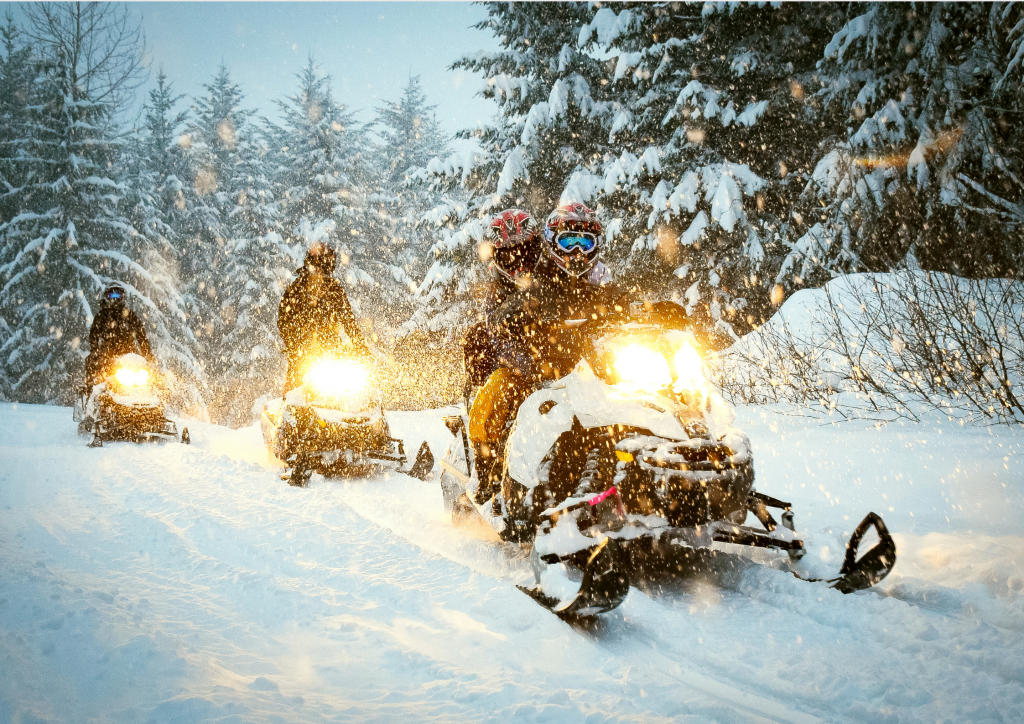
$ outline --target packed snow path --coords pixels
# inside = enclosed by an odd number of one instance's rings
[[[898,542],[900,558],[894,573],[877,589],[849,597],[728,555],[715,558],[704,573],[668,586],[632,590],[622,607],[589,630],[572,629],[514,588],[531,579],[526,562],[451,525],[442,511],[439,484],[393,475],[347,482],[314,477],[309,490],[290,489],[267,462],[258,431],[191,424],[193,446],[110,444],[101,449],[87,449],[67,409],[0,404],[0,722],[62,722],[589,721],[840,722],[1024,721],[1024,433],[947,425],[829,427],[746,409],[739,420],[754,442],[759,489],[795,502],[797,529],[810,535],[813,561],[823,573],[838,570],[843,537],[870,508],[884,515]],[[392,415],[392,428],[413,452],[427,438],[439,458],[450,437],[435,412]]]

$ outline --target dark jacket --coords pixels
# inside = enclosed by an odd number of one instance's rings
[[[362,348],[366,346],[362,333],[357,324],[346,293],[340,282],[331,276],[311,273],[305,266],[299,270],[297,279],[288,286],[279,305],[278,328],[286,347],[288,358],[288,367],[285,390],[294,389],[301,384],[301,371],[305,354],[335,350],[343,342],[342,329],[354,344]]]
[[[488,326],[492,336],[497,366],[508,368],[523,376],[552,378],[567,374],[581,358],[581,333],[566,330],[554,336],[550,333],[551,325],[560,321],[583,319],[620,313],[628,309],[629,296],[623,289],[612,283],[596,286],[585,279],[573,279],[566,276],[535,275],[535,283],[530,287],[514,291],[488,314]]]
[[[288,286],[279,305],[278,329],[289,353],[302,353],[311,349],[330,349],[336,347],[342,339],[340,331],[344,330],[355,344],[364,346],[364,338],[357,324],[345,290],[339,281],[333,277],[310,273],[304,266],[299,272],[297,279]]]
[[[124,354],[135,353],[152,360],[153,356],[142,322],[134,312],[124,304],[103,305],[94,319],[90,331],[90,351],[86,361],[86,373],[90,383],[95,383],[114,359]]]

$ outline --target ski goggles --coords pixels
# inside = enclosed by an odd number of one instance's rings
[[[562,251],[567,252],[571,252],[578,249],[586,254],[591,251],[597,246],[598,242],[597,236],[588,232],[567,231],[558,234],[554,240],[555,245]]]
[[[120,289],[110,289],[104,292],[104,298],[108,300],[113,301],[121,300],[124,296],[124,291]]]

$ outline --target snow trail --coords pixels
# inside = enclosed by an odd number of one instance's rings
[[[268,462],[256,427],[234,431],[191,422],[193,446],[112,444],[92,451],[77,437],[67,409],[2,404],[0,421],[0,721],[493,721],[519,719],[534,721],[1017,721],[1024,718],[1024,540],[1018,516],[1021,497],[1020,432],[914,428],[805,427],[801,421],[745,409],[742,422],[754,442],[759,488],[795,502],[798,530],[808,531],[820,568],[837,571],[843,537],[871,507],[884,515],[901,548],[897,568],[879,589],[847,597],[731,554],[710,559],[698,575],[673,583],[641,582],[619,610],[589,630],[573,630],[513,587],[532,578],[522,557],[451,526],[442,511],[439,485],[394,474],[345,482],[314,477],[309,490],[290,489]],[[437,412],[391,414],[391,427],[411,452],[426,438],[439,459],[450,437]],[[993,506],[999,494],[1012,501],[987,514],[970,500],[973,493]],[[885,461],[867,471],[865,461]]]

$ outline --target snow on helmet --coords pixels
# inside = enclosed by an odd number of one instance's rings
[[[540,255],[539,242],[539,228],[535,220],[529,212],[521,209],[508,209],[497,214],[491,223],[489,233],[489,243],[494,247],[490,265],[493,271],[510,281],[515,282],[517,278],[532,271]]]
[[[333,275],[336,265],[336,254],[333,248],[324,242],[318,242],[312,246],[308,250],[305,257],[305,265],[318,269],[326,275]]]
[[[586,274],[596,265],[603,240],[603,227],[595,212],[580,202],[571,202],[560,206],[551,213],[545,223],[542,246],[545,253],[559,269],[574,277],[580,277]]]

